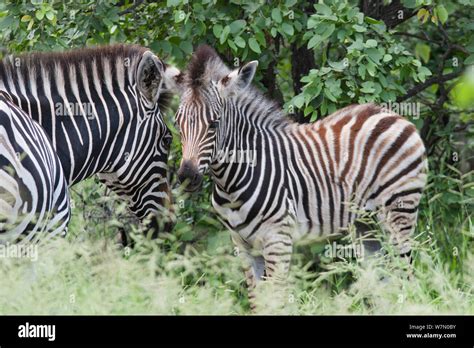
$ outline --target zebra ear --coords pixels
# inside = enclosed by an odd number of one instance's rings
[[[161,86],[164,67],[163,63],[150,51],[146,51],[143,55],[137,69],[137,86],[139,90],[150,102],[154,103],[158,100],[160,88]]]
[[[251,83],[255,74],[258,65],[258,61],[252,61],[237,69],[233,71],[219,81],[219,87],[225,95],[233,94],[237,94],[241,91],[248,87]]]

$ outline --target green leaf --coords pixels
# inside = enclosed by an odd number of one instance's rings
[[[306,94],[310,94],[310,98],[313,99],[319,96],[322,90],[323,84],[321,83],[316,84],[318,85],[311,85],[311,86],[304,89],[304,93]]]
[[[167,0],[167,7],[174,7],[178,6],[181,2],[181,0]]]
[[[365,46],[365,47],[370,48],[377,47],[377,41],[373,39],[370,39],[366,41]]]
[[[184,41],[180,43],[179,46],[185,53],[189,55],[192,54],[193,50],[193,46],[191,42],[189,41]]]
[[[366,50],[366,52],[369,57],[374,63],[379,64],[383,56],[378,49],[374,48],[370,48]]]
[[[300,94],[293,98],[293,103],[295,107],[299,109],[300,108],[304,105],[304,96],[301,94]]]
[[[181,10],[176,10],[174,16],[175,23],[179,23],[185,20],[186,18],[186,14],[185,12]]]
[[[425,22],[430,18],[430,14],[428,10],[424,8],[422,8],[418,11],[417,15],[418,19],[423,23],[427,23]]]
[[[216,38],[219,38],[223,30],[223,26],[219,24],[215,24],[213,27],[213,33]]]
[[[283,23],[282,26],[282,30],[287,34],[290,36],[292,36],[294,34],[294,30],[293,26],[287,23]]]
[[[363,19],[366,20],[364,21],[370,24],[382,24],[383,22],[379,20],[377,20],[373,18],[367,16]]]
[[[334,32],[335,28],[335,24],[332,24],[332,23],[328,25],[325,30],[321,35],[323,39],[324,40],[330,37],[333,32]]]
[[[240,36],[238,36],[234,38],[234,42],[237,46],[241,48],[245,48],[246,44],[245,40]]]
[[[333,95],[330,89],[326,88],[324,90],[324,95],[329,99],[334,102],[337,102],[337,98]]]
[[[307,22],[307,28],[310,29],[314,28],[315,27],[320,24],[320,22],[319,18],[316,18],[312,16],[312,17],[309,18]]]
[[[239,32],[243,29],[245,28],[246,24],[247,24],[245,20],[235,20],[229,25],[231,34],[235,34]]]
[[[168,54],[172,52],[172,45],[167,41],[162,40],[164,41],[162,41],[160,40],[161,45],[163,52],[168,53]]]
[[[254,34],[257,41],[262,47],[266,47],[267,42],[266,41],[265,35],[262,31],[258,30],[255,30]]]
[[[415,52],[416,56],[420,58],[426,63],[429,61],[430,57],[430,53],[431,49],[429,45],[422,43],[417,43],[415,47]]]
[[[361,78],[365,80],[366,73],[366,69],[365,65],[361,64],[358,68],[358,72],[361,77]]]
[[[337,81],[335,78],[331,77],[332,78],[327,79],[325,83],[326,87],[330,90],[331,94],[335,96],[336,98],[340,96],[342,92],[342,90],[340,87],[341,80],[337,79]]]
[[[328,99],[324,98],[320,106],[320,111],[322,116],[325,116],[327,113],[327,100]]]
[[[442,24],[443,24],[447,21],[448,17],[448,13],[444,5],[440,5],[436,6],[436,12],[438,17]]]
[[[220,43],[222,44],[226,41],[228,36],[230,32],[230,28],[228,25],[224,27],[220,36]]]
[[[373,93],[375,91],[374,86],[374,82],[370,81],[366,81],[361,84],[362,88],[360,90],[361,92],[366,93]]]
[[[336,36],[338,40],[342,41],[345,40],[347,33],[348,32],[344,29],[339,29],[337,32]]]
[[[323,32],[321,35],[317,35],[317,34],[310,39],[308,43],[308,49],[310,49],[318,45],[323,41],[327,39],[334,31],[335,29],[335,25],[331,23],[325,27]]]
[[[317,45],[322,42],[322,39],[320,35],[314,35],[309,41],[307,47],[309,49],[311,49]]]
[[[346,48],[349,50],[353,50],[360,51],[364,49],[364,45],[360,38],[358,39],[352,43],[349,47]]]
[[[318,14],[326,15],[330,15],[332,14],[332,10],[327,5],[320,3],[316,4],[315,3],[314,7],[316,10]]]
[[[427,76],[431,76],[432,74],[430,70],[427,68],[422,66],[418,68],[418,75],[417,75],[419,79],[423,82],[425,81]]]
[[[35,15],[37,19],[41,21],[44,18],[45,14],[43,11],[36,11]]]
[[[328,64],[330,66],[335,70],[341,72],[339,71],[343,71],[347,66],[347,64],[348,60],[341,60],[343,61],[335,62],[329,61]]]
[[[281,23],[282,21],[282,16],[281,12],[279,8],[274,8],[271,13],[271,16],[273,20],[277,23]]]
[[[230,39],[228,39],[227,42],[228,46],[234,51],[237,51],[238,49],[234,42],[235,41],[233,41]]]
[[[358,32],[366,32],[366,28],[363,26],[355,24],[355,25],[352,26],[355,31]]]
[[[474,54],[472,54],[466,58],[464,62],[465,65],[470,65],[474,64]]]
[[[366,65],[366,69],[370,76],[374,77],[376,74],[376,68],[375,64],[368,60]]]
[[[379,64],[381,59],[383,58],[383,54],[376,48],[369,48],[365,50],[365,51],[369,57],[375,64]]]
[[[248,42],[249,46],[251,50],[258,54],[262,53],[261,52],[260,46],[255,38],[250,38]]]
[[[55,18],[55,14],[52,12],[47,12],[46,14],[46,18],[51,21]]]

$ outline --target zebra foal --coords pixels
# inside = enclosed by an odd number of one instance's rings
[[[266,99],[260,92],[250,86],[258,63],[251,62],[233,71],[229,70],[212,48],[201,45],[194,54],[185,72],[175,79],[175,87],[181,94],[180,106],[176,114],[176,122],[181,135],[183,157],[178,174],[181,181],[188,181],[187,190],[194,191],[199,188],[204,173],[209,169],[214,183],[212,203],[220,218],[229,229],[245,263],[245,273],[250,291],[264,275],[271,278],[278,269],[284,276],[289,268],[293,246],[296,241],[325,239],[346,233],[358,216],[351,207],[355,205],[358,209],[377,212],[377,218],[401,256],[410,252],[410,237],[415,227],[419,202],[426,180],[427,163],[424,146],[413,124],[396,114],[372,104],[351,105],[313,124],[299,125],[289,120],[275,103]],[[246,156],[234,156],[243,152]],[[234,157],[224,156],[231,152]]]

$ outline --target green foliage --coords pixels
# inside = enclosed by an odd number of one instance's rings
[[[310,16],[307,23],[307,32],[303,37],[309,49],[315,49],[317,57],[320,57],[320,68],[311,70],[308,76],[302,77],[302,82],[306,83],[302,93],[296,96],[288,105],[294,104],[298,109],[304,107],[304,115],[312,115],[312,120],[319,116],[324,116],[335,111],[343,105],[347,105],[351,103],[380,102],[395,101],[397,96],[406,92],[404,85],[407,81],[423,81],[432,73],[408,51],[406,47],[389,34],[384,23],[365,16],[358,9],[351,6],[348,2],[332,1],[329,5],[319,4],[314,5],[316,13]]]
[[[457,106],[461,108],[466,109],[474,107],[474,68],[471,68],[463,78],[461,78],[458,82],[453,88],[450,95],[452,99]],[[472,121],[474,115],[471,113],[470,115]]]
[[[98,44],[119,41],[126,41],[125,30],[117,30],[128,21],[119,17],[119,9],[114,5],[119,1],[99,2],[89,1],[77,3],[73,8],[72,3],[64,2],[46,2],[40,1],[3,3],[0,14],[3,18],[0,24],[3,39],[8,41],[8,48],[15,52],[30,50],[42,50],[63,49],[86,44]]]

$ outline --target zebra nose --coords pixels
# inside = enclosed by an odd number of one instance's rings
[[[184,160],[178,172],[178,178],[181,184],[186,184],[185,190],[189,192],[196,191],[200,186],[202,182],[202,176],[199,172],[198,168],[193,162],[189,160]]]

